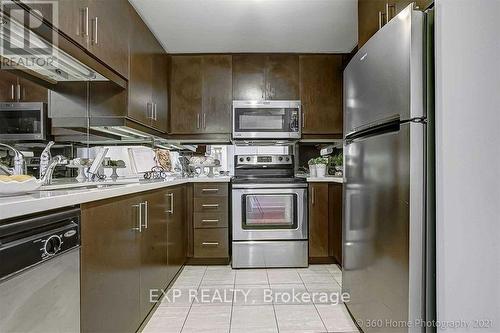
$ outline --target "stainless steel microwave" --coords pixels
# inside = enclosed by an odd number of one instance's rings
[[[0,103],[0,140],[46,140],[47,138],[48,125],[47,106],[45,103],[37,102],[19,102],[17,103]]]
[[[301,113],[301,101],[233,101],[233,111],[232,115],[233,129],[233,139],[300,139],[302,122]]]

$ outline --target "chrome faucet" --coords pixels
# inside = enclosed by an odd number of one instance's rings
[[[52,158],[51,151],[50,153],[50,148],[54,145],[54,141],[50,141],[42,152],[40,158],[39,176],[41,180],[45,175],[47,168]]]
[[[11,146],[6,144],[0,143],[0,146],[7,148],[12,151],[14,152],[14,167],[11,169],[2,166],[2,170],[11,173],[9,174],[19,175],[26,174],[26,166],[24,158],[24,156],[20,151],[15,148]]]
[[[64,165],[68,163],[68,162],[67,158],[61,155],[57,155],[50,160],[43,176],[40,180],[42,181],[42,185],[48,185],[52,184],[52,181],[53,173],[55,169],[58,165]]]

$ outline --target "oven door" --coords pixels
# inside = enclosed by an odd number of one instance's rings
[[[46,140],[47,116],[46,105],[43,103],[0,103],[0,140]]]
[[[233,188],[232,196],[233,232],[233,240],[306,240],[308,235],[307,216],[307,188]]]
[[[233,138],[238,139],[249,139],[253,138],[270,139],[280,138],[283,139],[299,139],[301,135],[301,114],[300,101],[266,101],[262,102],[244,101],[233,101]]]

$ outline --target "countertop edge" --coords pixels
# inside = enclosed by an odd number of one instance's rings
[[[74,189],[66,191],[51,191],[37,192],[42,197],[35,197],[28,195],[24,195],[16,197],[6,197],[0,198],[0,221],[31,214],[40,213],[55,209],[83,204],[96,201],[148,191],[179,185],[190,183],[207,183],[211,182],[218,183],[229,183],[232,177],[219,177],[217,178],[190,178],[178,179],[160,182],[142,183],[135,183],[119,186],[94,189]]]
[[[330,182],[343,184],[344,182],[344,181],[343,177],[308,177],[306,178],[307,182]]]

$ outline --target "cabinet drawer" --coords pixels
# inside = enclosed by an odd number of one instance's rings
[[[221,258],[228,257],[228,228],[213,228],[211,229],[194,229],[194,256],[198,258]]]
[[[223,228],[228,227],[228,213],[194,213],[194,228]]]
[[[194,211],[197,212],[225,213],[229,212],[228,211],[228,197],[204,197],[200,198],[194,197]]]
[[[194,186],[194,196],[197,197],[201,197],[222,196],[228,196],[228,184],[226,183],[195,183]]]

